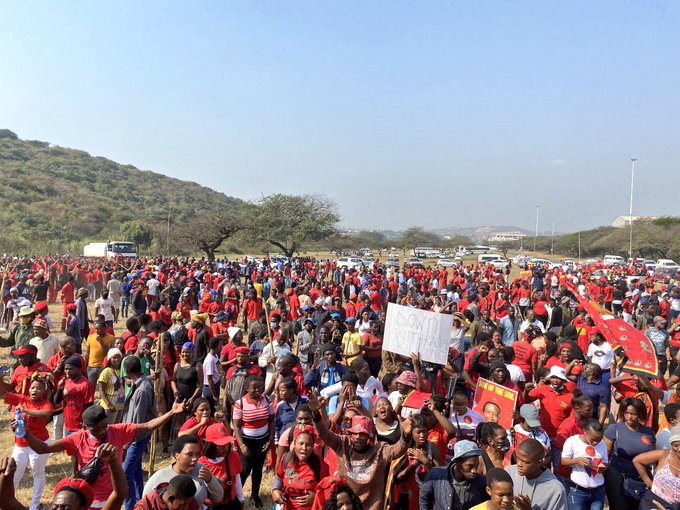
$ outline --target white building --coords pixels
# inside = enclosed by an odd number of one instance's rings
[[[490,242],[515,242],[525,238],[527,236],[523,232],[517,231],[507,231],[505,232],[494,232],[488,240]]]
[[[631,216],[627,215],[617,217],[612,223],[611,226],[617,228],[625,227],[630,226],[631,220]],[[638,222],[651,221],[659,218],[659,216],[632,216],[632,222]]]

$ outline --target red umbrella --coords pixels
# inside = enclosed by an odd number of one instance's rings
[[[631,373],[654,378],[659,378],[659,366],[654,347],[646,335],[623,320],[618,318],[603,320],[598,324],[617,355],[623,359],[618,363],[622,370]]]
[[[659,378],[659,368],[655,350],[651,342],[644,334],[622,319],[613,317],[610,312],[602,307],[596,302],[579,295],[575,288],[570,288],[579,303],[592,318],[594,322],[599,328],[619,359],[619,366],[623,371],[654,378]]]

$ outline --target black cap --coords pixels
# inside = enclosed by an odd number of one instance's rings
[[[92,405],[85,410],[82,415],[83,423],[87,426],[91,426],[95,425],[103,420],[106,420],[107,417],[105,409],[99,405]]]

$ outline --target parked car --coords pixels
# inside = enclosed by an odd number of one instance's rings
[[[364,263],[362,258],[355,257],[340,257],[337,262],[337,267],[341,269],[343,268],[350,269],[356,269]]]
[[[390,257],[386,259],[385,265],[388,267],[399,267],[400,263],[399,258],[394,257]]]
[[[405,260],[405,264],[408,265],[414,265],[412,266],[417,267],[421,268],[424,267],[423,260],[417,257],[410,257]]]
[[[440,259],[438,259],[437,264],[438,265],[444,267],[458,267],[458,264],[454,261],[450,259],[444,258]]]
[[[658,265],[654,271],[654,280],[667,284],[671,281],[670,280],[675,278],[678,273],[678,269],[673,267],[668,267]]]
[[[498,257],[488,262],[489,263],[496,269],[500,269],[504,268],[509,264],[508,260],[502,257]]]

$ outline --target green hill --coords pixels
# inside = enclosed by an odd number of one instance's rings
[[[83,151],[53,146],[46,142],[20,139],[7,129],[0,132],[0,252],[41,254],[68,251],[81,254],[83,244],[92,241],[105,241],[112,238],[120,240],[139,240],[153,251],[165,246],[167,218],[170,210],[173,224],[178,225],[193,219],[200,213],[236,211],[242,207],[244,202],[195,183],[172,178],[154,172],[140,170],[130,165],[122,165],[102,157],[94,157]]]

